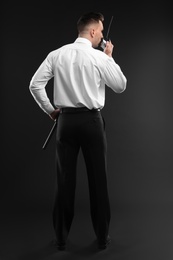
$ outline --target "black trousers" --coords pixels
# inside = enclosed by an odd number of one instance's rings
[[[107,152],[107,145],[104,121],[100,111],[96,111],[90,110],[92,111],[60,113],[58,120],[56,136],[56,156],[57,178],[57,189],[53,211],[53,223],[58,244],[59,243],[65,243],[68,237],[74,215],[75,190],[76,188],[76,175],[77,161],[79,150],[81,149],[85,160],[87,172],[90,202],[90,212],[94,230],[99,243],[104,243],[104,242],[108,235],[110,219],[110,207],[107,183],[107,160],[106,156]]]

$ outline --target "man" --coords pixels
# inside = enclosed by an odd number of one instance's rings
[[[32,78],[30,84],[29,88],[34,98],[44,112],[48,114],[52,120],[57,120],[56,145],[57,188],[53,213],[53,223],[56,236],[56,241],[58,249],[65,249],[74,214],[74,208],[76,181],[76,167],[79,150],[81,149],[85,160],[89,185],[90,205],[90,210],[93,227],[96,235],[99,249],[105,249],[110,242],[109,229],[110,218],[111,216],[107,183],[107,160],[106,156],[107,148],[105,126],[101,111],[105,103],[105,86],[110,87],[114,92],[119,93],[123,92],[126,88],[126,78],[118,65],[114,60],[112,56],[114,46],[111,41],[107,41],[105,49],[102,51],[98,48],[103,39],[103,25],[104,17],[101,13],[93,12],[82,14],[77,23],[78,37],[74,42],[63,46],[49,53]],[[47,95],[45,87],[48,81],[54,76],[54,105],[52,105]]]

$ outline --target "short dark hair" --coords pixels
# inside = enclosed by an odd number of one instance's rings
[[[99,23],[99,21],[103,22],[104,21],[104,17],[102,13],[98,12],[87,12],[89,13],[84,13],[84,14],[80,16],[79,20],[77,22],[77,27],[78,33],[82,32],[85,28],[88,25],[94,22],[97,23]]]

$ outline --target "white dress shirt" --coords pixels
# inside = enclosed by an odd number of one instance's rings
[[[54,105],[56,108],[67,107],[88,107],[89,109],[96,108],[103,109],[105,102],[105,84],[115,92],[120,93],[126,89],[126,78],[121,70],[120,66],[116,63],[112,57],[110,57],[100,50],[93,48],[91,42],[85,38],[78,37],[73,43],[65,45],[55,50],[50,52],[32,77],[29,87],[31,93],[40,107],[44,110],[43,111],[49,114],[55,110]],[[51,103],[46,91],[46,86],[48,82],[54,76],[53,88],[54,86],[53,95],[54,95],[53,99],[54,107]]]

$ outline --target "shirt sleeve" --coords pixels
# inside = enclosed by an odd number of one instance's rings
[[[126,88],[127,80],[122,71],[120,67],[115,61],[112,57],[108,57],[105,62],[103,72],[103,79],[106,85],[111,88],[114,92],[120,93],[124,91]]]
[[[53,74],[52,66],[50,56],[49,54],[39,67],[33,76],[30,82],[29,89],[34,98],[43,111],[48,114],[52,113],[54,110],[54,108],[49,99],[47,95],[46,89],[45,89],[48,82],[54,75]]]

